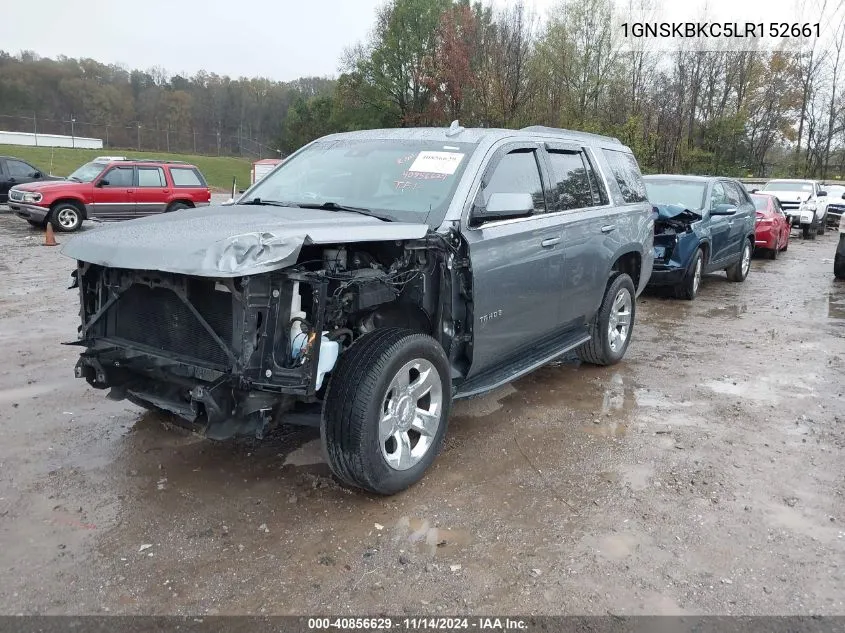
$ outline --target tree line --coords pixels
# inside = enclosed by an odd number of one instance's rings
[[[832,0],[805,0],[805,21],[822,21],[821,36],[802,40],[800,47],[747,51],[679,49],[662,53],[637,44],[623,49],[612,30],[614,6],[612,0],[565,0],[542,19],[520,2],[495,12],[490,6],[465,0],[391,0],[378,10],[371,37],[346,51],[335,92],[296,103],[284,126],[286,137],[300,142],[330,131],[383,126],[445,125],[458,118],[464,126],[515,127],[537,124],[610,134],[630,145],[647,171],[828,177],[845,177],[845,6]],[[628,0],[628,15],[645,19],[654,12],[653,0]]]
[[[71,132],[71,124],[107,140],[108,146],[253,156],[286,154],[319,136],[332,132],[380,127],[444,125],[457,118],[464,126],[513,127],[541,124],[613,135],[632,147],[645,171],[768,176],[845,177],[845,5],[834,0],[805,0],[806,14],[822,21],[822,36],[803,40],[800,47],[745,51],[679,49],[663,53],[642,45],[623,49],[613,30],[613,0],[565,0],[544,17],[518,2],[501,9],[468,0],[389,0],[377,10],[371,36],[344,51],[338,79],[302,78],[292,82],[223,77],[202,71],[192,77],[170,76],[162,69],[131,70],[86,59],[42,59],[32,53],[0,54],[0,129]],[[628,13],[646,19],[654,12],[653,0],[628,0]]]
[[[333,93],[335,80],[307,76],[291,82],[280,82],[262,78],[232,78],[202,71],[193,76],[169,75],[164,69],[130,70],[118,65],[101,63],[91,59],[43,58],[28,50],[15,56],[0,50],[0,130],[89,136],[104,139],[106,147],[177,152],[268,157],[278,155],[281,126],[291,105],[298,100],[309,100],[319,95]]]

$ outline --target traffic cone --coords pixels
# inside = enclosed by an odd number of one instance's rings
[[[45,235],[45,239],[44,246],[56,246],[58,242],[56,242],[52,225],[50,222],[47,222]]]

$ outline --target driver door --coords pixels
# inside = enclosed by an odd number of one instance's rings
[[[136,204],[134,199],[135,189],[135,168],[131,166],[113,166],[104,173],[94,184],[93,193],[92,216],[102,220],[122,220],[134,217]]]
[[[560,327],[560,307],[564,278],[563,229],[560,216],[547,214],[546,197],[549,187],[546,172],[541,170],[542,161],[537,144],[510,143],[497,150],[487,166],[473,209],[482,208],[493,193],[531,194],[535,209],[529,217],[491,220],[475,225],[471,210],[470,225],[465,231],[473,273],[474,323],[473,362],[469,376],[473,376],[500,363],[520,349],[534,345]]]
[[[711,251],[711,255],[708,270],[714,270],[719,268],[719,263],[727,257],[730,251],[730,237],[731,225],[729,224],[730,216],[718,216],[710,215]],[[712,187],[708,212],[718,205],[730,203],[722,181],[717,181]]]

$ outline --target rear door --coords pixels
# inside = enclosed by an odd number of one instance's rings
[[[135,170],[134,166],[115,165],[106,170],[94,184],[92,197],[93,201],[90,214],[92,217],[104,220],[120,220],[132,218],[135,214]]]
[[[496,365],[521,348],[534,345],[545,336],[560,328],[560,302],[562,294],[564,256],[560,218],[547,213],[546,194],[548,183],[541,174],[539,145],[535,143],[507,143],[496,150],[485,169],[480,189],[475,200],[476,205],[483,206],[493,193],[531,193],[535,205],[534,214],[528,217],[489,221],[479,226],[469,226],[464,230],[473,271],[474,323],[473,361],[470,376]]]
[[[142,216],[161,213],[166,209],[170,192],[165,176],[164,169],[158,166],[139,166],[135,167],[137,172],[137,187],[134,193],[135,211],[135,216]]]
[[[597,175],[589,150],[581,146],[563,143],[546,143],[546,152],[552,186],[551,191],[552,210],[557,214],[562,230],[565,266],[562,281],[562,294],[566,298],[561,303],[561,323],[565,326],[583,325],[588,316],[594,313],[602,299],[605,284],[603,279],[610,264],[606,259],[617,250],[615,245],[605,243],[615,241],[615,213],[609,213],[608,194],[603,182]]]
[[[723,182],[718,180],[711,189],[710,200],[708,207],[709,224],[711,236],[711,254],[708,270],[717,269],[719,264],[724,261],[730,251],[730,236],[731,226],[729,222],[730,216],[717,216],[709,215],[709,211],[721,204],[729,203]]]

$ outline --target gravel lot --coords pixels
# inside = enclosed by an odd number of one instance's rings
[[[341,488],[332,481],[312,430],[283,429],[262,443],[213,443],[171,428],[163,418],[111,400],[72,377],[77,349],[59,344],[76,338],[78,294],[66,289],[72,264],[18,218],[0,213],[0,426],[0,570],[0,613],[245,614],[381,613],[616,614],[845,614],[845,286],[832,276],[835,234],[807,243],[795,237],[779,261],[755,260],[746,283],[730,284],[723,274],[709,277],[694,303],[647,295],[641,300],[633,342],[624,363],[612,368],[579,367],[575,361],[549,366],[494,393],[456,406],[443,454],[421,484],[395,498],[374,498]]]

